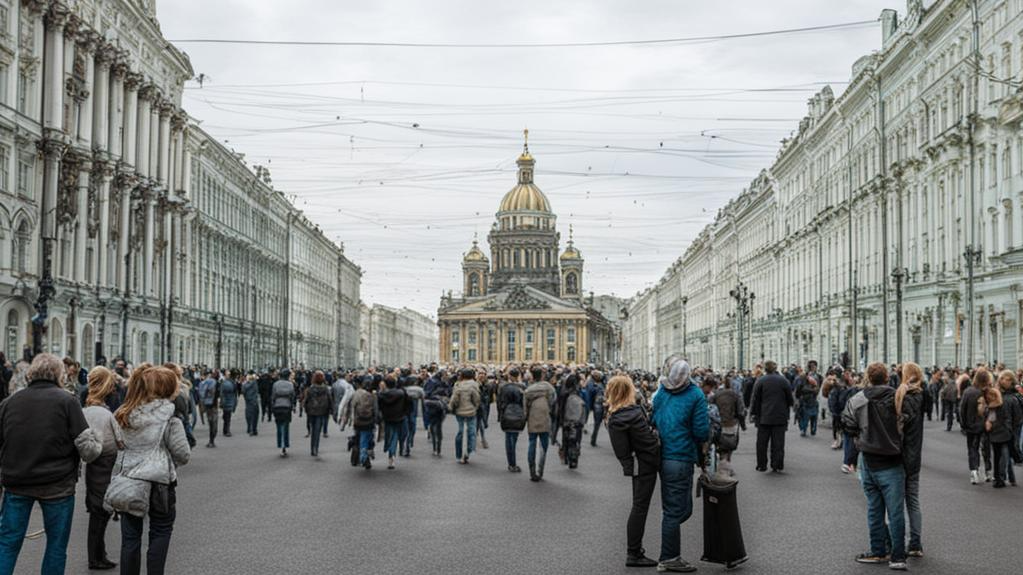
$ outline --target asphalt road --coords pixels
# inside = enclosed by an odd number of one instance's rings
[[[200,441],[190,464],[180,470],[177,518],[167,569],[170,574],[229,573],[264,574],[303,573],[442,573],[446,575],[490,573],[579,574],[655,572],[624,568],[625,523],[630,505],[630,487],[610,449],[604,429],[597,448],[585,444],[578,470],[563,467],[552,450],[544,483],[530,483],[528,473],[507,473],[501,432],[492,425],[490,449],[480,451],[467,467],[456,463],[453,453],[454,418],[448,417],[443,460],[431,456],[425,432],[420,430],[411,459],[400,459],[397,470],[387,470],[379,454],[373,471],[350,467],[343,434],[333,427],[318,459],[310,458],[302,419],[292,421],[293,455],[283,460],[276,451],[273,424],[262,422],[259,437],[246,437],[240,413],[234,438],[220,438],[216,449],[203,449],[204,427],[196,430]],[[761,574],[853,574],[887,572],[886,567],[857,565],[852,558],[867,547],[865,501],[855,477],[840,474],[841,453],[829,449],[831,430],[822,427],[819,437],[803,439],[790,427],[787,437],[786,473],[777,475],[754,472],[752,433],[744,436],[734,460],[739,476],[740,507],[749,561],[740,571]],[[965,439],[957,432],[947,433],[938,421],[927,423],[922,476],[925,558],[911,562],[912,570],[936,574],[1019,573],[1023,556],[1016,537],[1023,508],[1023,488],[997,490],[968,484]],[[82,498],[78,498],[67,573],[87,573],[85,549],[87,519]],[[683,557],[696,563],[702,551],[702,505],[696,501],[693,518],[683,526]],[[45,540],[26,541],[16,573],[37,573]],[[649,554],[656,558],[659,549],[660,501],[655,494],[645,540]],[[112,558],[117,559],[120,524],[112,523],[107,536]],[[721,566],[699,563],[700,573],[724,572]],[[525,468],[525,437],[519,443],[520,465]],[[42,528],[37,509],[31,529]]]

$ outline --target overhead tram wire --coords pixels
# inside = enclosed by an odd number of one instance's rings
[[[526,49],[549,48],[576,48],[622,46],[681,45],[770,36],[776,36],[862,28],[876,25],[878,19],[873,19],[824,25],[742,33],[656,39],[584,42],[536,43],[446,43],[400,42],[340,41],[283,40],[232,39],[214,38],[190,38],[169,40],[174,44],[216,44],[298,46],[418,48],[461,49]]]

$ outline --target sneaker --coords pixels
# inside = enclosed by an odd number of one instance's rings
[[[992,482],[994,478],[993,479],[993,475],[991,471],[986,471],[985,478],[985,482]]]
[[[922,550],[920,549],[915,549],[913,550],[909,550],[907,554],[909,557],[914,558],[923,558],[924,554]]]
[[[977,470],[972,470],[971,473],[971,477],[970,484],[975,485],[979,484],[979,474]]]
[[[908,571],[908,566],[905,560],[894,560],[889,562],[889,569],[893,570],[904,571]]]
[[[668,561],[662,561],[657,564],[657,572],[681,572],[685,573],[694,572],[698,569],[680,558],[676,558]]]
[[[841,448],[841,444],[840,440],[835,440],[831,445],[831,449],[836,450]]]
[[[864,564],[881,564],[889,561],[889,557],[887,556],[874,555],[870,553],[862,553],[855,558],[856,562]]]
[[[852,468],[848,465],[846,464],[841,465],[841,470],[843,474],[849,474],[852,472]]]
[[[628,554],[626,560],[626,567],[657,567],[658,562],[645,556],[645,552],[641,551],[637,555]]]
[[[388,469],[391,470],[395,469],[395,462],[394,457],[389,457],[388,464]]]

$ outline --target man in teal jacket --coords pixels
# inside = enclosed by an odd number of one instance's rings
[[[692,515],[692,495],[694,467],[700,460],[701,445],[709,439],[710,427],[706,399],[699,387],[690,384],[690,365],[679,356],[673,355],[666,360],[659,388],[652,398],[652,420],[661,437],[661,493],[663,513],[662,520],[661,548],[658,571],[691,572],[697,569],[681,558],[680,552],[681,525]]]

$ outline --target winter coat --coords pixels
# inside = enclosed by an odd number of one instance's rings
[[[673,387],[663,386],[653,395],[651,419],[661,438],[661,460],[681,461],[696,464],[699,460],[700,445],[709,440],[710,426],[706,397],[698,387],[686,381],[679,386]]]
[[[229,412],[233,413],[237,407],[239,391],[237,383],[231,379],[224,379],[221,386],[221,407],[223,411]]]
[[[907,393],[902,403],[902,449],[903,465],[907,476],[920,473],[924,425],[924,393]]]
[[[451,412],[460,417],[471,417],[476,416],[481,403],[481,397],[478,383],[473,380],[462,380],[455,383],[449,403],[449,408]]]
[[[132,478],[163,484],[171,484],[177,480],[176,467],[187,464],[190,457],[190,450],[182,422],[173,416],[174,410],[173,404],[165,399],[157,399],[141,405],[129,414],[128,425],[123,430],[125,448],[120,453],[114,467],[114,474],[130,471]]]
[[[287,380],[280,380],[274,383],[271,392],[271,405],[273,410],[285,410],[292,411],[295,405],[296,395],[293,384]]]
[[[308,416],[325,416],[329,414],[331,407],[330,392],[326,385],[322,384],[312,384],[306,390],[303,399],[303,408]],[[319,400],[320,405],[316,406],[314,402]]]
[[[994,414],[991,429],[989,433],[989,439],[991,443],[1008,443],[1015,438],[1018,442],[1019,435],[1013,435],[1020,418],[1020,408],[1019,403],[1011,399],[1008,399],[1008,395],[1002,395],[1000,403],[996,402],[992,404],[988,410]]]
[[[896,390],[886,385],[867,387],[850,398],[842,415],[843,429],[855,438],[855,445],[862,454],[868,467],[875,470],[888,468],[901,463],[902,442],[895,405]]]
[[[381,416],[384,422],[395,423],[402,421],[408,414],[408,406],[409,400],[407,392],[403,389],[397,388],[390,388],[378,393],[377,400]]]
[[[119,443],[123,444],[123,435],[120,427],[113,415],[105,406],[89,406],[84,409],[83,413],[93,432],[102,444],[102,455],[116,455]]]
[[[352,421],[353,427],[356,431],[372,431],[380,419],[380,412],[376,397],[370,392],[363,389],[358,389],[353,394],[352,400],[348,403],[351,412],[349,421]],[[355,424],[363,422],[357,422],[357,414],[360,410],[360,406],[367,406],[372,408],[373,414],[371,422],[359,425]]]
[[[651,425],[643,408],[634,404],[620,409],[609,416],[607,424],[608,431],[613,450],[621,465],[625,476],[654,474],[658,472],[660,467],[660,448],[657,436]]]
[[[725,388],[717,390],[711,397],[710,402],[718,406],[719,413],[721,420],[721,426],[724,428],[730,428],[740,424],[745,430],[745,408],[740,395],[733,390]]]
[[[941,387],[939,392],[942,400],[948,402],[956,402],[958,399],[958,390],[955,383],[950,380],[946,380]]]
[[[797,383],[795,393],[795,398],[798,399],[801,408],[815,411],[818,407],[818,400],[819,386],[816,379],[809,376],[802,376],[797,379]]]
[[[246,406],[252,406],[259,407],[260,395],[259,384],[257,380],[247,380],[242,386],[242,394],[245,400]]]
[[[969,434],[979,434],[984,433],[984,418],[978,413],[978,402],[983,395],[981,391],[975,387],[970,385],[962,394],[959,406],[959,419],[962,430]]]
[[[549,433],[551,429],[551,411],[554,404],[556,393],[554,387],[544,381],[531,383],[524,392],[525,409],[527,418],[527,432],[532,433]]]
[[[761,376],[754,385],[752,401],[750,408],[750,416],[755,416],[757,425],[787,425],[789,418],[789,410],[794,403],[794,397],[789,383],[785,377],[777,373]]]

